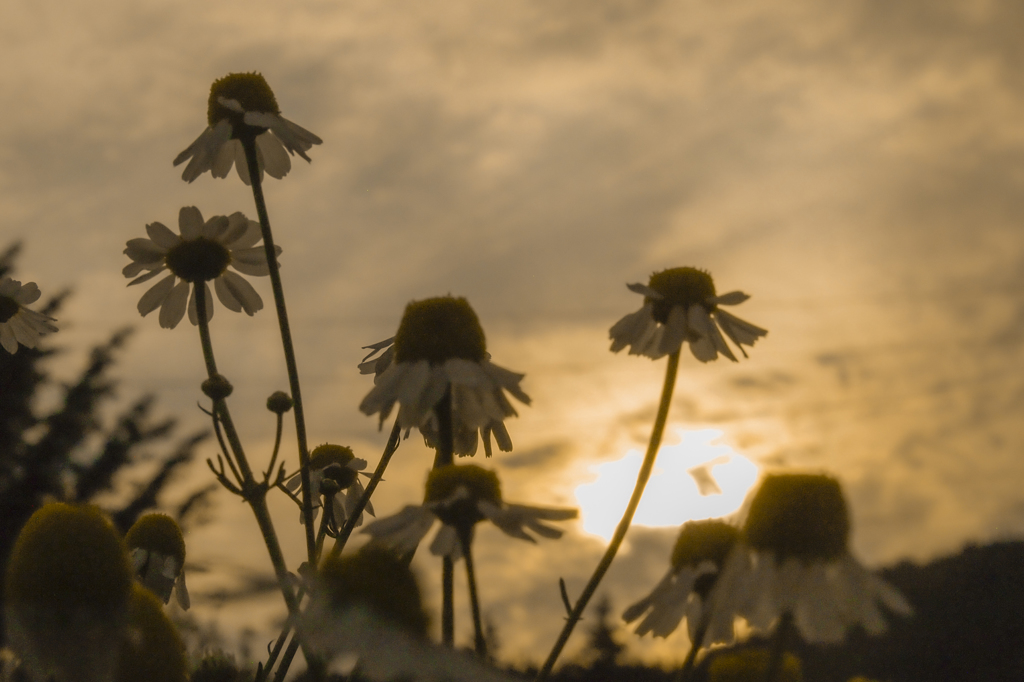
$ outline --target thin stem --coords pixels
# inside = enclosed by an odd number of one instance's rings
[[[603,556],[568,617],[564,626],[551,652],[538,674],[537,679],[542,680],[547,678],[588,603],[611,564],[628,530],[652,471],[663,434],[674,389],[680,354],[677,350],[669,356],[659,407],[646,452],[633,492],[626,509]]]
[[[271,459],[264,477],[264,482],[268,484],[272,474],[278,457],[283,431],[283,413],[278,412],[276,415],[276,430],[275,439]]]
[[[452,559],[446,556],[443,560],[442,586],[443,594],[442,617],[442,642],[445,646],[454,647],[454,602],[453,598],[454,588],[454,565]]]
[[[454,464],[454,443],[452,405],[452,393],[450,383],[442,398],[434,407],[438,422],[438,440],[434,463],[434,469]],[[448,557],[444,557],[442,569],[442,590],[443,594],[442,615],[442,641],[446,646],[454,647],[454,562]]]
[[[774,636],[770,656],[764,678],[764,682],[774,682],[779,679],[788,638],[793,624],[793,617],[792,613],[787,611],[781,617]]]
[[[361,497],[352,511],[344,526],[339,532],[336,538],[335,543],[329,554],[330,559],[340,555],[359,520],[360,516],[369,502],[372,494],[381,480],[393,454],[397,451],[401,441],[401,429],[396,416],[395,422],[384,451],[376,468]]]
[[[260,171],[254,135],[246,135],[241,138],[247,161],[248,170],[261,229],[278,318],[289,381],[291,396],[294,402],[294,411],[302,490],[302,511],[306,536],[308,560],[311,566],[316,566],[316,543],[313,525],[311,491],[309,468],[309,455],[303,405],[296,360],[288,319],[280,273],[267,210],[262,188]]]
[[[709,619],[705,616],[702,620],[691,643],[691,647],[676,678],[676,682],[688,682],[691,676],[694,668],[696,657],[702,646],[709,624]]]
[[[214,413],[222,426],[242,478],[242,491],[244,497],[254,512],[270,556],[284,598],[290,614],[298,614],[299,605],[291,586],[288,571],[266,502],[266,487],[258,484],[254,478],[224,398],[214,398]],[[204,358],[209,379],[218,376],[206,311],[205,282],[195,283],[195,296],[199,329]]]
[[[465,562],[475,635],[475,653],[482,658],[486,658],[487,654],[486,640],[484,636],[478,597],[474,566],[471,551],[472,526],[461,526],[457,528]]]
[[[298,637],[293,637],[288,646],[282,658],[276,674],[274,678],[274,682],[283,682],[292,661],[299,647],[299,642]]]

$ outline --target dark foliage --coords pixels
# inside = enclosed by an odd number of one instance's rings
[[[43,359],[57,352],[44,343],[60,336],[47,337],[39,349],[20,348],[15,355],[0,350],[0,567],[5,567],[17,533],[33,512],[49,500],[88,502],[113,489],[116,479],[144,460],[158,459],[161,463],[157,472],[139,485],[134,495],[120,508],[107,510],[123,533],[143,511],[156,506],[157,497],[175,471],[193,458],[196,445],[208,436],[202,432],[182,439],[167,452],[153,453],[152,448],[168,440],[175,426],[174,420],[155,420],[152,415],[153,397],[143,397],[113,420],[113,426],[105,426],[100,412],[115,400],[115,383],[109,376],[117,354],[131,334],[128,329],[114,333],[108,342],[92,350],[88,364],[75,381],[58,385],[43,366]],[[48,414],[38,415],[35,410],[36,397],[45,389],[57,388],[63,396],[59,407]],[[15,245],[0,255],[0,276],[11,275],[19,247]],[[41,307],[41,311],[55,317],[68,293],[62,292]],[[197,492],[177,511],[196,510],[210,489]],[[3,602],[3,581],[0,581],[0,614]],[[4,636],[0,621],[0,643]]]

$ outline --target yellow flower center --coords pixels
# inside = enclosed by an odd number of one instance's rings
[[[692,267],[678,267],[655,273],[651,276],[648,286],[662,295],[662,299],[645,298],[645,303],[652,303],[654,320],[666,324],[672,307],[681,306],[687,309],[694,304],[700,304],[711,310],[714,306],[705,302],[708,298],[716,296],[713,280],[708,272]]]
[[[200,236],[193,240],[183,241],[170,249],[165,257],[165,263],[172,273],[184,280],[193,283],[213,280],[223,274],[231,261],[230,251],[219,242]]]
[[[746,541],[753,549],[773,553],[778,561],[792,557],[808,562],[834,560],[846,552],[850,526],[847,507],[838,481],[826,475],[796,474],[768,475],[752,501],[749,514],[743,530]]]
[[[208,123],[212,127],[225,118],[229,120],[235,129],[244,124],[242,120],[245,112],[257,112],[281,114],[273,92],[261,74],[254,72],[252,73],[233,73],[217,80],[212,84],[208,104]],[[238,112],[221,105],[220,98],[237,102],[244,111]]]
[[[465,299],[446,296],[408,303],[394,341],[395,357],[397,362],[411,362],[426,360],[433,364],[441,364],[452,358],[460,358],[477,362],[482,361],[486,356],[486,344],[483,330],[475,313]]]
[[[12,551],[6,574],[6,597],[10,605],[24,604],[34,608],[47,608],[58,614],[84,607],[114,619],[127,610],[132,582],[131,568],[123,545],[112,524],[96,507],[52,502],[36,511],[22,529]]]
[[[332,444],[323,444],[314,449],[310,455],[310,469],[315,470],[323,470],[325,475],[338,483],[340,489],[344,490],[353,484],[357,477],[357,472],[347,465],[355,459],[353,452],[349,447]]]
[[[695,567],[704,561],[712,561],[721,569],[727,555],[739,537],[739,532],[737,528],[719,520],[707,520],[705,521],[690,521],[683,525],[672,552],[671,561],[672,566],[678,569],[687,566]]]
[[[184,565],[185,557],[185,544],[182,533],[178,525],[171,517],[164,514],[150,513],[140,517],[129,530],[125,537],[125,543],[129,549],[139,548],[166,556],[173,556],[179,563],[179,567]]]
[[[0,324],[7,322],[17,314],[20,308],[19,304],[12,298],[7,296],[0,296]]]
[[[414,575],[405,562],[386,550],[365,547],[357,553],[329,558],[321,567],[320,577],[323,594],[331,607],[340,611],[352,606],[364,606],[412,634],[425,639],[427,635],[428,619],[423,609],[420,592]]]

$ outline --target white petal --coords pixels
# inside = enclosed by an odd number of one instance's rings
[[[173,329],[183,318],[188,301],[190,286],[188,282],[182,280],[169,291],[161,306],[159,317],[160,327],[167,328]],[[174,279],[172,274],[168,279]]]
[[[212,159],[210,166],[212,176],[216,178],[226,178],[234,165],[237,149],[241,147],[241,143],[237,140],[228,139],[217,149]]]
[[[258,246],[256,247],[232,251],[232,267],[244,274],[252,276],[268,276],[270,272],[266,257],[265,246]],[[275,246],[276,251],[280,254],[280,247]]]
[[[627,289],[655,300],[661,300],[665,297],[661,293],[641,283],[635,283],[631,284],[627,284]]]
[[[13,331],[10,327],[8,323],[0,323],[0,344],[8,353],[13,354],[17,352],[19,345]]]
[[[288,153],[279,139],[270,133],[264,133],[256,138],[256,143],[261,152],[265,164],[264,168],[269,175],[278,179],[285,177],[291,168],[291,161]]]
[[[201,212],[194,205],[180,208],[179,215],[179,227],[181,235],[184,240],[193,240],[202,235],[202,230],[204,223]]]
[[[252,185],[244,146],[239,141],[234,140],[234,146],[235,166],[238,175],[245,185],[250,186]],[[260,168],[260,179],[262,182],[262,168],[259,162],[260,156],[259,147],[256,148],[257,156],[257,167]]]
[[[137,308],[141,315],[144,316],[161,306],[174,286],[176,278],[175,274],[171,274],[152,287],[140,298]]]
[[[226,271],[215,280],[218,296],[225,305],[236,312],[244,310],[248,316],[252,316],[263,307],[262,299],[249,282],[242,277],[230,271]],[[238,303],[239,307],[235,309],[228,305],[226,299],[231,297]]]
[[[198,313],[198,308],[196,300],[196,287],[194,287],[188,303],[188,314],[190,322],[197,327],[199,322]],[[209,322],[212,318],[214,314],[212,295],[207,282],[202,282],[202,290],[205,298],[206,316],[206,321]]]
[[[669,354],[679,351],[688,334],[687,313],[685,308],[681,306],[673,306],[670,310],[663,334],[658,347],[658,351],[663,354]]]
[[[429,550],[433,555],[447,557],[453,560],[458,560],[462,555],[462,548],[456,531],[453,527],[446,524],[442,524],[430,546]]]

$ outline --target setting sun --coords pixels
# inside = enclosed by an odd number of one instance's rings
[[[689,431],[678,429],[679,443],[661,447],[655,468],[634,519],[634,524],[652,527],[677,526],[689,520],[724,516],[737,510],[758,477],[757,465],[718,441],[722,435],[721,430],[711,429]],[[621,459],[590,467],[596,474],[596,480],[577,486],[575,496],[580,507],[584,530],[609,540],[629,500],[643,457],[641,450],[630,450]]]

